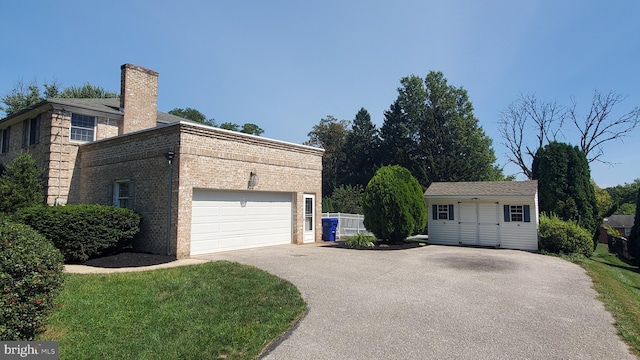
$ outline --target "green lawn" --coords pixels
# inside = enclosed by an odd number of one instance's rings
[[[640,275],[638,267],[629,265],[619,259],[614,255],[608,253],[606,244],[599,244],[591,258],[574,260],[584,267],[593,280],[594,286],[605,306],[614,316],[618,332],[622,339],[627,342],[636,355],[640,355]]]
[[[67,274],[64,288],[58,300],[59,306],[50,317],[46,330],[38,339],[59,341],[61,359],[253,359],[272,341],[288,330],[306,312],[306,306],[298,291],[292,284],[253,267],[220,261],[197,265],[143,272],[108,274]]]

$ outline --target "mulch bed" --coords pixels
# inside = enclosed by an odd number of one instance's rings
[[[86,261],[83,265],[95,267],[108,268],[140,267],[168,263],[176,260],[175,256],[160,255],[144,253],[124,252],[115,255],[97,258]]]

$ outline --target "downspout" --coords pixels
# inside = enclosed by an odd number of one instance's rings
[[[168,151],[170,152],[164,153],[165,157],[168,161],[169,166],[168,179],[168,192],[167,196],[168,200],[167,209],[167,217],[166,221],[167,225],[166,238],[166,254],[171,256],[171,218],[172,196],[172,189],[173,167],[172,161],[176,154],[172,151]]]

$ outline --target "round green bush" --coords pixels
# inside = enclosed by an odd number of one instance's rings
[[[365,190],[363,201],[364,224],[366,228],[375,234],[377,238],[394,242],[404,241],[407,237],[423,230],[426,224],[426,206],[421,186],[406,168],[396,165],[381,167],[369,182]]]
[[[0,220],[0,282],[1,286],[0,309],[0,340],[9,341],[21,341],[32,340],[40,327],[44,325],[47,314],[53,307],[55,299],[61,289],[63,282],[63,257],[59,250],[43,236],[28,226]]]
[[[540,249],[550,253],[579,254],[590,257],[593,252],[593,241],[592,236],[589,231],[581,227],[572,221],[564,221],[555,216],[549,217],[541,215],[539,225],[539,241]]]

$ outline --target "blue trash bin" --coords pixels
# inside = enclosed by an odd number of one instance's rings
[[[322,239],[325,241],[335,241],[336,239],[336,235],[338,224],[338,218],[323,218],[322,221]]]

